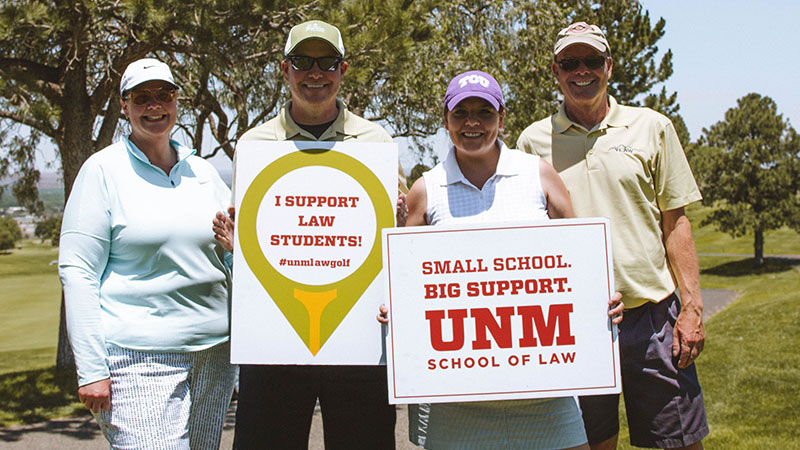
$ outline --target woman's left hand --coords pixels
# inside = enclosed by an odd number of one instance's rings
[[[106,410],[110,408],[111,404],[111,381],[109,377],[86,385],[80,386],[78,392],[80,401],[90,410],[95,414],[102,410]]]
[[[611,320],[613,325],[618,325],[622,322],[624,308],[624,304],[622,301],[622,295],[620,292],[616,292],[608,302],[609,307],[608,310],[608,314]]]
[[[235,224],[234,220],[235,214],[235,207],[228,207],[228,215],[222,212],[217,212],[216,216],[213,220],[213,225],[212,229],[215,234],[215,239],[229,252],[233,252],[234,232]]]

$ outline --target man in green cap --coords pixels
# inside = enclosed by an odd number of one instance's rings
[[[258,365],[242,365],[241,369],[234,445],[236,449],[307,449],[312,417],[318,400],[323,418],[325,449],[394,449],[395,408],[387,402],[386,366]],[[341,34],[336,27],[317,19],[294,26],[288,36],[281,68],[291,94],[291,100],[282,107],[279,115],[245,133],[241,140],[281,141],[285,140],[326,141],[393,142],[391,136],[380,126],[351,113],[337,95],[348,66]],[[401,186],[406,187],[401,175]]]

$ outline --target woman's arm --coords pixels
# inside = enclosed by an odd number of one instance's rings
[[[540,177],[542,188],[546,196],[548,216],[552,219],[561,218],[571,218],[575,216],[572,207],[568,190],[558,174],[552,166],[544,160],[540,158],[539,169]]]
[[[99,408],[107,408],[110,400],[109,373],[100,305],[100,281],[108,262],[110,251],[110,219],[108,193],[102,169],[95,161],[89,160],[80,171],[65,208],[59,248],[59,274],[64,292],[68,334],[75,357],[78,375],[79,394],[86,407],[95,411]],[[108,385],[106,389],[93,389],[100,385]]]
[[[415,182],[407,195],[406,200],[408,211],[408,216],[406,222],[406,226],[417,226],[428,225],[427,218],[427,197],[424,179],[424,177],[419,177]]]

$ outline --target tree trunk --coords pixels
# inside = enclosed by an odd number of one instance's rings
[[[60,317],[56,366],[57,369],[70,370],[74,370],[75,366],[74,357],[67,335],[66,320],[64,301],[64,295],[62,290],[61,300]]]
[[[764,240],[763,235],[763,230],[759,229],[755,229],[754,249],[755,253],[754,258],[754,262],[755,266],[760,267],[763,263],[764,258],[763,253]]]
[[[61,117],[58,144],[62,167],[65,197],[67,201],[80,167],[94,151],[92,139],[95,116],[92,112],[90,99],[87,90],[86,53],[79,43],[74,43],[77,57],[67,66],[63,75],[63,84],[64,88],[61,107]],[[69,343],[67,334],[64,295],[62,290],[62,295],[56,367],[60,369],[70,369],[75,367],[74,357]]]

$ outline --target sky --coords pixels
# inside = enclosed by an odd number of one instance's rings
[[[677,91],[680,110],[693,140],[701,136],[702,129],[723,119],[725,111],[736,106],[736,99],[753,92],[771,97],[776,102],[778,109],[796,130],[800,127],[800,87],[794,85],[800,74],[800,34],[795,23],[800,14],[800,0],[765,0],[761,2],[740,0],[642,0],[643,7],[648,10],[653,24],[662,16],[666,21],[665,34],[658,43],[660,54],[671,48],[673,54],[673,75],[664,83],[669,93]],[[42,149],[36,165],[44,169],[45,162],[54,160],[53,149]],[[230,160],[221,153],[212,162],[221,169],[230,170]],[[401,161],[407,172],[414,163],[411,155],[401,149]],[[440,140],[447,142],[444,134]]]
[[[662,16],[665,20],[665,33],[658,43],[660,52],[672,49],[674,74],[664,83],[668,92],[677,91],[680,110],[694,141],[701,136],[702,129],[724,119],[725,112],[736,105],[736,100],[749,93],[756,93],[770,97],[776,102],[778,110],[797,130],[800,125],[800,90],[791,80],[797,80],[800,73],[800,35],[797,31],[797,19],[800,15],[800,0],[766,0],[762,1],[726,0],[641,0],[643,7],[648,10],[653,24]]]

